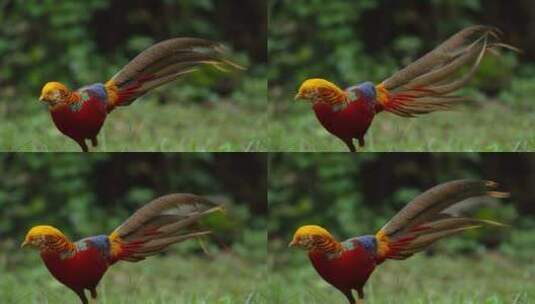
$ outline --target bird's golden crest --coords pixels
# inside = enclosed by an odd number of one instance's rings
[[[332,242],[336,242],[333,236],[325,229],[319,226],[315,225],[305,225],[297,229],[289,246],[301,247],[308,249],[313,249],[317,247],[318,243],[322,243],[326,241]]]
[[[43,87],[41,91],[41,95],[39,99],[40,101],[54,105],[66,101],[70,93],[69,89],[64,85],[58,82],[47,82]]]
[[[52,226],[46,225],[38,225],[40,226],[35,226],[30,229],[26,235],[24,242],[20,245],[23,247],[27,245],[31,245],[42,249],[47,246],[48,243],[53,242],[57,240],[63,240],[68,241],[68,239],[61,231],[56,228]]]
[[[335,84],[324,79],[315,78],[313,79],[309,79],[303,82],[298,91],[298,93],[295,97],[295,99],[302,99],[307,100],[313,102],[322,102],[330,104],[336,104],[344,102],[347,102],[347,93],[341,89]]]

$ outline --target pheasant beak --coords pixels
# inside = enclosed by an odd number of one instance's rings
[[[20,247],[21,248],[23,248],[27,246],[29,242],[27,241],[29,240],[24,240]]]
[[[297,243],[296,239],[294,239],[289,243],[288,247],[291,248],[289,247],[294,247],[298,244]]]
[[[51,102],[50,101],[44,94],[39,97],[39,101],[46,104]]]
[[[294,100],[302,99],[304,97],[300,94],[302,93],[297,93],[294,98]]]
[[[39,101],[43,104],[47,105],[47,106],[52,108],[53,107],[57,104],[57,102],[49,97],[49,96],[42,95],[39,97]]]

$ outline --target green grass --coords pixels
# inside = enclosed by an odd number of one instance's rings
[[[121,262],[113,266],[105,275],[98,288],[99,295],[98,304],[153,304],[160,303],[170,304],[174,303],[181,304],[226,304],[237,303],[242,304],[265,303],[259,300],[258,291],[265,276],[265,265],[260,265],[229,255],[221,254],[214,258],[170,255],[163,257],[153,257],[138,263]],[[29,251],[24,254],[24,260],[32,260],[29,265],[19,266],[12,269],[2,269],[0,280],[0,293],[2,297],[1,302],[10,304],[27,303],[45,304],[50,303],[79,303],[78,297],[71,291],[53,279],[38,257],[38,252]]]
[[[477,257],[459,257],[443,256],[427,257],[421,254],[404,261],[388,261],[379,267],[371,277],[365,288],[366,304],[395,304],[399,303],[426,304],[521,304],[535,303],[535,265],[528,263],[524,264],[492,254],[488,254]],[[294,254],[302,254],[303,266],[291,268],[281,267],[269,273],[268,285],[261,297],[270,299],[269,303],[276,304],[314,304],[335,303],[348,304],[344,296],[321,279],[310,265],[304,264],[306,257],[301,251]]]
[[[128,107],[119,108],[109,115],[99,135],[100,146],[92,151],[249,151],[261,151],[265,149],[267,115],[256,107],[245,107],[234,103],[221,101],[208,106],[176,103],[161,105],[147,97]],[[35,151],[42,152],[65,151],[80,151],[79,147],[74,141],[60,133],[55,127],[47,111],[39,106],[24,114],[12,115],[0,112],[0,151]],[[34,100],[24,100],[23,102],[38,102]]]
[[[516,110],[504,105],[493,102],[489,102],[481,107],[462,107],[456,111],[435,113],[411,119],[403,118],[387,113],[382,113],[377,116],[367,134],[365,148],[360,150],[369,152],[380,151],[392,152],[397,151],[454,152],[458,151],[469,152],[535,151],[535,134],[533,130],[533,123],[535,119],[535,110]],[[269,125],[270,151],[347,151],[345,144],[324,130],[317,120],[310,106],[303,103],[293,103],[284,112],[291,114],[273,114]]]

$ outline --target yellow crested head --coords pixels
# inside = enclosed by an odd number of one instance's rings
[[[58,240],[63,240],[68,242],[68,238],[59,230],[53,226],[45,225],[39,225],[31,228],[26,235],[25,239],[21,245],[23,247],[28,245],[40,248],[41,249],[49,248],[56,244]]]
[[[293,246],[308,249],[308,250],[315,249],[322,246],[327,243],[337,243],[333,236],[325,229],[319,226],[315,225],[305,225],[298,228],[294,235],[292,240],[288,246],[293,247]]]
[[[47,103],[51,106],[53,106],[59,103],[67,101],[70,94],[69,89],[64,85],[58,82],[47,82],[43,87],[41,91],[41,95],[39,99],[41,101]]]
[[[302,99],[307,100],[313,102],[322,102],[331,104],[335,104],[347,101],[347,93],[341,89],[335,84],[324,79],[315,78],[304,81],[300,87],[295,99]]]

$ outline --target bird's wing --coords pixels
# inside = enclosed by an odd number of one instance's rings
[[[226,57],[224,49],[220,44],[207,40],[196,38],[173,38],[156,44],[148,48],[137,56],[124,67],[106,83],[106,87],[111,103],[115,106],[123,106],[128,105],[136,99],[150,90],[164,84],[174,80],[183,75],[194,71],[199,67],[203,65],[209,65],[225,71],[227,67],[243,68],[237,64],[225,58]]]
[[[519,51],[515,48],[500,41],[501,32],[497,28],[479,25],[466,28],[457,33],[430,52],[393,75],[376,86],[378,96],[377,100],[382,105],[382,109],[400,116],[411,117],[416,115],[451,109],[455,105],[467,101],[467,98],[449,95],[467,84],[477,70],[486,52],[497,52],[498,49],[503,48]]]
[[[502,225],[496,222],[452,215],[445,212],[446,209],[468,198],[486,196],[497,198],[508,197],[508,193],[497,191],[498,184],[492,181],[458,180],[436,186],[419,195],[409,203],[376,233],[378,245],[378,252],[381,259],[389,258],[394,259],[404,259],[419,251],[423,250],[437,240],[441,238],[484,225]]]
[[[152,201],[138,210],[109,236],[112,244],[112,256],[117,260],[123,260],[135,262],[165,250],[170,244],[212,233],[207,230],[199,228],[197,224],[200,219],[208,214],[222,210],[222,207],[200,196],[180,193],[182,194],[171,194],[160,197]]]

